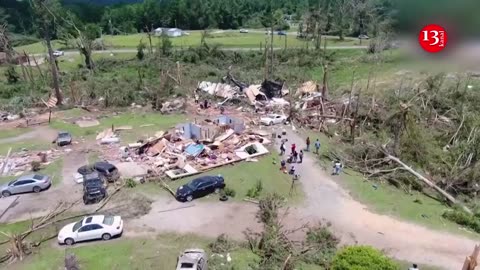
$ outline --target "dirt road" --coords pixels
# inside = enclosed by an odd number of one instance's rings
[[[371,245],[384,250],[389,254],[397,258],[421,264],[428,264],[450,269],[460,269],[466,255],[471,253],[476,242],[463,237],[430,230],[421,226],[401,221],[391,217],[370,212],[366,206],[356,201],[332,179],[330,175],[318,166],[313,156],[307,155],[299,169],[301,176],[301,180],[306,196],[305,206],[297,209],[301,212],[303,217],[309,220],[324,218],[332,223],[333,227],[343,240],[356,241],[360,244]],[[297,134],[290,131],[288,135],[289,143],[295,143],[299,146],[304,146],[304,140]],[[351,235],[355,236],[353,240]]]

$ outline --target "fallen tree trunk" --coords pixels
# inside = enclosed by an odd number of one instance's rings
[[[386,156],[391,160],[397,163],[403,167],[409,172],[415,176],[429,186],[435,190],[452,203],[458,205],[460,205],[464,211],[470,214],[473,212],[464,205],[460,203],[451,195],[423,176],[419,173],[412,169],[411,167],[404,163],[398,158],[389,154],[384,147],[383,150]]]

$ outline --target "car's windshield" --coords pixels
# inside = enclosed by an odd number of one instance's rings
[[[106,225],[112,225],[114,221],[114,217],[112,216],[105,216],[103,221],[102,223]]]
[[[85,182],[85,186],[88,187],[99,187],[103,185],[102,181],[99,179],[90,179],[86,181]]]
[[[192,263],[181,263],[181,264],[180,268],[183,269],[192,269],[194,268],[194,264]]]
[[[82,221],[83,220],[79,221],[78,222],[74,224],[72,231],[74,232],[78,230],[82,225]]]
[[[189,183],[185,186],[188,186],[190,189],[195,190],[199,183],[197,182],[199,181],[193,181]]]
[[[13,183],[17,180],[12,180],[14,181],[10,181],[8,184],[9,186],[13,185]]]
[[[69,136],[69,134],[67,133],[59,133],[59,135],[57,135],[61,138],[64,138]]]
[[[268,118],[275,118],[277,116],[275,115],[267,115]]]

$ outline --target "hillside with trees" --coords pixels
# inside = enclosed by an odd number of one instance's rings
[[[193,1],[181,0],[169,0],[165,1],[147,0],[140,2],[127,4],[122,1],[87,1],[69,0],[61,3],[66,12],[71,13],[79,23],[94,23],[100,26],[103,32],[109,34],[122,34],[144,32],[159,27],[177,27],[183,29],[193,30],[210,28],[229,29],[237,29],[241,27],[258,28],[270,27],[271,16],[283,19],[288,17],[289,21],[300,22],[304,18],[305,14],[314,13],[321,22],[322,32],[331,34],[348,35],[358,36],[359,32],[369,32],[368,26],[389,15],[392,10],[391,0],[325,0],[319,1],[297,0],[281,0],[277,1],[265,0],[239,0],[229,1],[217,0]],[[34,13],[28,1],[5,0],[0,3],[0,22],[7,22],[13,32],[25,35],[35,35],[34,23],[32,19]],[[289,28],[288,24],[284,23],[276,28],[283,29]]]

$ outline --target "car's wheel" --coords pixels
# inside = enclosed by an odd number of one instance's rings
[[[190,195],[186,197],[186,199],[189,203],[190,202],[193,200],[193,197],[194,196]]]
[[[64,243],[67,245],[70,245],[68,246],[75,244],[75,243],[74,239],[70,238],[66,238],[68,239],[65,239]]]
[[[36,186],[34,187],[33,188],[33,192],[38,193],[41,191],[41,188],[37,186]]]
[[[102,235],[102,239],[106,241],[111,239],[111,235],[107,233],[106,233]]]
[[[221,190],[220,188],[215,188],[214,192],[217,194],[219,194]]]
[[[6,190],[2,192],[2,196],[5,197],[9,197],[11,194],[12,193]]]

